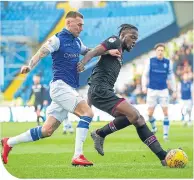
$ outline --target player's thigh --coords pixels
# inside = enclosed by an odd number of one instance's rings
[[[148,109],[150,107],[151,108],[155,108],[155,106],[156,106],[158,102],[157,101],[158,97],[157,92],[156,90],[148,89],[147,93],[146,102],[147,106],[148,104]]]
[[[83,101],[83,98],[78,94],[76,90],[75,90],[67,84],[61,80],[57,80],[57,81],[51,83],[50,88],[50,94],[52,101],[53,101],[62,107],[67,111],[73,113],[78,104],[82,101]]]
[[[182,109],[185,113],[190,112],[191,112],[192,108],[192,100],[183,100],[182,103]]]
[[[88,91],[88,96],[89,102],[97,108],[110,114],[114,116],[115,106],[124,100],[124,98],[120,98],[114,93],[113,89],[109,88],[99,85],[91,85]]]
[[[52,101],[51,103],[47,108],[46,115],[47,113],[47,119],[51,116],[53,117],[60,123],[66,119],[67,119],[68,111],[64,109],[61,105],[56,103],[57,102]]]
[[[164,110],[163,111],[168,107],[169,101],[169,94],[168,89],[164,89],[166,90],[162,90],[158,91],[159,103]]]

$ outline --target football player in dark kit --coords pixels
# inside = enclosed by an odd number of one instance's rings
[[[45,87],[40,83],[41,79],[42,78],[38,75],[34,75],[33,78],[33,83],[34,83],[32,87],[31,95],[30,96],[34,95],[35,97],[34,104],[35,110],[37,117],[37,123],[39,127],[40,123],[40,119],[39,121],[40,117],[43,121],[43,122],[45,121],[44,117],[40,115],[40,113],[43,108],[43,107],[48,105],[48,96],[49,96],[47,91],[46,87]]]
[[[101,128],[92,132],[91,135],[94,142],[95,149],[97,150],[99,154],[104,155],[103,146],[105,137],[110,134],[114,132],[122,129],[130,125],[134,125],[141,141],[144,142],[159,159],[164,167],[166,164],[165,158],[167,153],[161,146],[156,137],[150,130],[147,126],[145,121],[136,108],[134,107],[123,98],[119,98],[114,92],[113,88],[119,74],[122,64],[122,53],[125,51],[130,51],[134,46],[138,38],[138,30],[135,26],[128,24],[124,24],[120,26],[119,36],[112,36],[107,39],[95,48],[87,53],[84,57],[78,64],[77,68],[80,73],[84,70],[84,65],[88,62],[95,56],[101,56],[97,64],[94,68],[91,77],[89,78],[88,85],[89,83],[88,98],[89,104],[93,105],[98,108],[106,112],[115,117],[113,121]],[[101,54],[111,49],[118,49],[121,54],[121,58],[108,55],[103,55]]]

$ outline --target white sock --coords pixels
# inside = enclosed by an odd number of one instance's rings
[[[164,136],[168,136],[169,132],[170,123],[168,117],[164,117],[163,126],[163,134]]]
[[[9,138],[7,142],[7,144],[11,147],[15,146],[17,144],[25,142],[29,142],[33,141],[32,136],[31,138],[30,130],[27,131],[17,136]]]
[[[73,158],[75,158],[79,156],[81,154],[83,154],[83,144],[86,139],[88,131],[88,129],[84,128],[76,128],[76,133],[75,148],[75,152]]]

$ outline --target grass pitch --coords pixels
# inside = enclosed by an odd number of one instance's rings
[[[71,159],[73,155],[75,134],[71,135],[72,134],[62,135],[62,126],[54,133],[52,137],[34,142],[21,144],[14,147],[9,156],[9,163],[5,167],[12,175],[18,178],[55,178],[53,179],[62,178],[125,178],[123,179],[132,178],[189,178],[193,178],[193,131],[192,127],[183,127],[180,122],[171,122],[170,133],[170,141],[164,142],[162,138],[162,122],[158,122],[158,128],[159,130],[156,135],[158,138],[164,149],[182,147],[189,157],[189,162],[184,169],[173,169],[166,167],[162,167],[158,159],[139,139],[135,129],[133,126],[126,128],[107,137],[104,144],[105,155],[101,156],[95,151],[91,137],[89,134],[84,146],[85,156],[94,163],[94,167],[73,167],[71,164]],[[17,135],[35,126],[35,123],[1,123],[2,137],[8,137]],[[94,122],[91,124],[90,131],[91,131],[104,125],[106,122]]]

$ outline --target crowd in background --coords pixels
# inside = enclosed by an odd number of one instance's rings
[[[172,61],[173,65],[173,69],[176,79],[176,83],[180,82],[183,76],[183,74],[187,73],[189,77],[190,80],[193,80],[194,75],[193,68],[193,38],[194,32],[191,30],[186,33],[181,35],[177,38],[175,38],[169,42],[164,45],[166,45],[165,52],[165,57],[170,59]],[[137,63],[135,59],[132,64],[133,70],[131,73],[133,72],[133,79],[128,82],[124,84],[123,88],[120,91],[116,86],[116,92],[121,95],[128,98],[132,104],[145,104],[146,99],[146,95],[142,92],[141,81],[141,77],[143,72],[143,68],[141,68],[147,59],[151,58],[150,54],[154,55],[154,50],[153,52],[148,54],[146,58],[145,54],[143,57],[144,58],[140,64],[138,60],[138,62]]]

